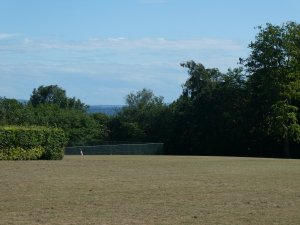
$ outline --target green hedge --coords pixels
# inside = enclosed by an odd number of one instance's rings
[[[5,160],[27,160],[40,159],[53,160],[62,159],[64,154],[64,147],[67,141],[65,134],[62,130],[57,128],[35,127],[27,127],[12,126],[8,127],[0,127],[0,159]]]

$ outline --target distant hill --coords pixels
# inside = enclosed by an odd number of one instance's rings
[[[122,105],[91,105],[90,107],[89,105],[88,112],[91,113],[102,113],[108,115],[114,115],[118,113],[123,107]]]

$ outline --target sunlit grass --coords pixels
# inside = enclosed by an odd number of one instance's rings
[[[245,158],[153,156],[67,156],[61,161],[0,161],[0,224],[78,224],[135,225],[168,224],[172,225],[181,224],[213,224],[232,225],[255,224],[266,225],[275,224],[298,225],[300,220],[300,160],[263,159]]]

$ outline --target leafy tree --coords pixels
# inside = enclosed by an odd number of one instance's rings
[[[109,134],[109,141],[126,142],[141,142],[145,141],[145,132],[139,126],[137,122],[129,122],[118,116],[116,116],[111,119],[108,124]]]
[[[197,99],[202,98],[202,97],[207,98],[211,97],[213,90],[216,86],[217,82],[221,79],[222,74],[219,70],[215,68],[211,69],[206,69],[201,63],[197,64],[197,63],[193,61],[189,61],[185,63],[180,64],[182,65],[181,66],[188,69],[189,78],[188,79],[185,83],[183,87],[183,93],[187,95],[193,100]]]
[[[254,42],[249,45],[251,52],[248,58],[241,60],[249,74],[249,79],[247,83],[249,90],[249,117],[251,114],[251,128],[252,134],[260,143],[265,139],[274,139],[284,143],[284,148],[287,156],[289,156],[289,141],[299,142],[300,138],[300,128],[298,120],[298,111],[300,99],[300,25],[293,22],[290,22],[277,26],[268,23],[265,27],[259,27],[259,31]]]
[[[46,87],[42,86],[34,90],[29,103],[28,104],[22,103],[14,99],[10,99],[0,98],[0,125],[34,125],[63,128],[69,139],[68,145],[89,145],[98,144],[104,141],[108,134],[108,132],[105,121],[98,116],[87,113],[85,104],[81,103],[81,101],[74,98],[68,98],[66,95],[64,90],[55,85],[47,86]]]
[[[155,96],[153,92],[150,90],[145,88],[140,91],[138,91],[135,93],[131,93],[126,96],[126,102],[127,108],[143,108],[155,105],[163,105],[163,97],[161,96]]]
[[[68,144],[69,146],[82,145],[89,145],[98,144],[102,142],[107,135],[107,131],[104,126],[96,121],[93,117],[93,115],[74,109],[60,109],[57,105],[49,104],[42,104],[35,107],[30,106],[33,116],[29,122],[31,124],[43,126],[54,127],[62,128],[65,132],[69,140]]]
[[[90,114],[97,125],[101,129],[102,133],[101,138],[95,143],[103,143],[101,142],[105,141],[109,139],[110,130],[109,132],[108,125],[109,124],[111,117],[103,113],[93,113],[94,114]]]
[[[66,91],[56,85],[50,85],[48,86],[41,86],[36,89],[33,90],[29,103],[35,106],[42,104],[52,104],[56,105],[60,108],[67,109],[75,109],[85,111],[88,107],[78,99],[74,98],[76,97],[70,98],[66,96]]]
[[[174,128],[170,129],[172,138],[168,141],[174,150],[179,145],[181,149],[175,150],[179,153],[184,153],[184,149],[188,148],[188,154],[226,154],[240,154],[240,148],[246,144],[244,133],[243,118],[245,107],[245,79],[241,68],[230,70],[226,74],[222,73],[216,68],[206,68],[201,64],[193,61],[189,61],[180,65],[188,69],[189,77],[183,86],[183,92],[180,98],[171,105],[172,119],[170,123]]]
[[[166,123],[165,128],[166,126],[165,134],[166,132],[164,143],[165,141],[165,151],[169,154],[183,154],[187,155],[192,154],[191,149],[193,144],[191,138],[195,136],[194,130],[191,129],[194,123],[195,123],[194,118],[194,114],[192,102],[189,97],[185,94],[184,94],[171,104],[168,107],[166,111]]]
[[[12,99],[0,98],[0,121],[1,125],[18,125],[22,124],[26,121],[29,116],[30,118],[30,112],[27,111],[26,108],[25,104],[23,104],[18,101],[14,99]]]
[[[117,139],[119,141],[133,141],[137,142],[146,141],[161,141],[162,139],[164,130],[162,126],[164,125],[164,119],[166,106],[163,102],[163,97],[153,95],[155,94],[152,91],[147,89],[144,89],[135,93],[131,93],[126,96],[126,106],[122,110],[115,119],[114,117],[109,124],[109,128],[111,131],[111,138]]]

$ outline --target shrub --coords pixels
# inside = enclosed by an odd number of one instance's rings
[[[0,127],[0,159],[5,160],[25,160],[42,159],[53,160],[62,159],[64,154],[64,147],[66,143],[66,137],[64,133],[61,129],[56,128],[36,127],[25,127],[13,126],[11,127]]]
[[[56,128],[54,129],[49,129],[45,130],[45,141],[43,147],[44,145],[45,151],[43,155],[42,154],[42,159],[51,160],[58,160],[63,158],[64,154],[64,148],[67,142],[67,139],[65,134],[63,130],[61,129]]]
[[[0,160],[34,160],[38,159],[42,156],[44,152],[44,148],[40,146],[41,147],[35,147],[27,149],[26,149],[19,147],[10,148],[2,149],[0,151]]]

